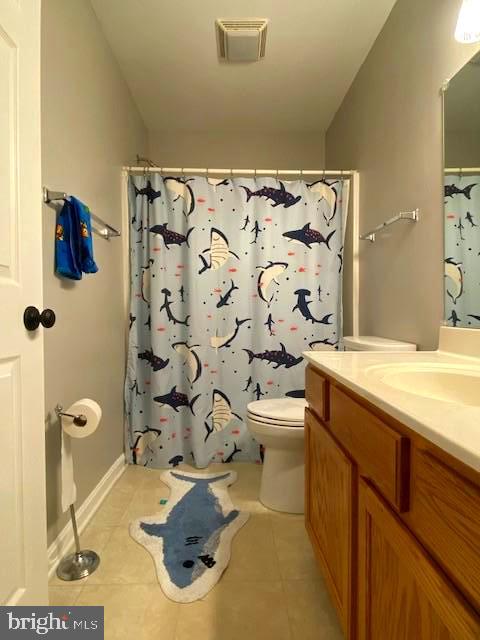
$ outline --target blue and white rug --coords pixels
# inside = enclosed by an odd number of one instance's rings
[[[218,581],[229,563],[231,552],[231,542],[235,534],[248,521],[249,513],[235,510],[226,489],[237,480],[237,475],[235,471],[218,474],[203,474],[166,471],[160,477],[171,489],[167,507],[159,514],[138,519],[130,524],[130,535],[148,550],[154,558],[159,583],[166,596],[177,602],[188,603],[204,597]]]

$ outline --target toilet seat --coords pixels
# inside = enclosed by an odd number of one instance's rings
[[[247,413],[249,417],[258,422],[271,425],[296,427],[303,426],[304,420],[304,412],[307,405],[306,400],[299,398],[292,398],[287,397],[268,400],[261,400],[252,402],[247,405]]]

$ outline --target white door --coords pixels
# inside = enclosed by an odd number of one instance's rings
[[[29,334],[23,326],[23,310],[30,304],[42,309],[42,237],[41,212],[40,120],[40,0],[0,0],[0,427],[0,603],[8,605],[23,604],[47,604],[47,579],[45,481],[45,444],[43,373],[43,328]]]

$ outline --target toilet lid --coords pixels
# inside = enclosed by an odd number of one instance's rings
[[[267,400],[261,400],[252,402],[247,405],[248,413],[254,417],[263,418],[263,422],[268,421],[274,422],[279,421],[287,424],[304,423],[304,411],[307,405],[305,399],[301,398],[294,398],[286,397]]]
[[[264,418],[255,415],[248,412],[247,414],[247,418],[257,423],[264,424],[272,427],[295,428],[303,428],[305,422],[292,422],[294,421],[289,422]]]

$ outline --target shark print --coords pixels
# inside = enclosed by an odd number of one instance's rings
[[[212,410],[206,415],[205,426],[206,431],[205,442],[206,442],[212,433],[223,431],[226,427],[233,419],[237,419],[243,422],[243,418],[238,414],[232,411],[230,401],[226,394],[218,389],[214,389],[212,395]],[[211,427],[207,422],[210,417],[211,419]]]
[[[301,363],[303,359],[301,356],[297,358],[287,352],[284,344],[280,343],[281,350],[267,350],[261,353],[255,353],[248,349],[243,349],[248,355],[250,365],[254,359],[263,360],[271,364],[275,364],[274,368],[277,369],[282,366],[288,369]]]
[[[466,328],[479,327],[474,320],[480,304],[480,174],[468,171],[466,175],[446,174],[444,178],[445,197],[444,202],[444,242],[445,246],[444,257],[444,317],[446,326]]]
[[[236,472],[211,475],[178,472],[170,469],[162,474],[162,480],[171,488],[169,504],[161,513],[136,520],[130,525],[130,532],[133,538],[149,551],[157,564],[157,574],[163,591],[171,600],[187,603],[204,597],[220,578],[228,563],[231,540],[236,531],[248,520],[249,514],[234,509],[227,495],[226,488],[236,480]],[[234,444],[234,454],[241,449]]]
[[[210,248],[203,251],[203,253],[209,253],[210,261],[208,263],[203,254],[199,255],[203,265],[198,273],[201,274],[210,269],[211,270],[215,271],[221,268],[229,259],[232,256],[239,260],[239,256],[230,250],[228,240],[221,230],[214,228],[211,229],[210,244]]]
[[[160,371],[166,367],[169,363],[169,359],[165,360],[158,356],[153,353],[153,349],[143,351],[137,355],[139,359],[147,361],[152,368],[154,372]]]
[[[187,342],[177,342],[172,344],[172,348],[184,358],[184,363],[188,368],[188,372],[187,379],[191,386],[196,382],[197,382],[202,374],[202,366],[200,358],[194,349],[200,345],[193,345],[189,346]]]
[[[234,456],[242,451],[240,448],[238,448],[236,443],[234,441],[234,447],[232,452],[224,459],[222,459],[222,463],[226,463],[226,464],[230,463],[234,461]]]
[[[272,317],[272,315],[270,312],[264,325],[268,327],[267,328],[270,336],[274,336],[275,334],[273,330],[273,326],[275,323],[275,322]]]
[[[310,250],[313,244],[317,244],[320,245],[325,244],[329,250],[330,248],[329,242],[336,232],[336,230],[334,230],[325,238],[318,230],[312,229],[309,222],[300,229],[284,232],[283,236],[288,238],[290,242],[295,242],[307,246]]]
[[[276,207],[282,204],[286,209],[296,204],[302,199],[301,195],[295,197],[291,193],[287,192],[283,183],[279,182],[281,188],[266,187],[266,186],[256,191],[251,191],[247,186],[241,186],[245,191],[247,198],[247,204],[252,197],[267,198],[265,199],[273,201],[272,207]]]
[[[134,464],[140,464],[143,458],[154,455],[156,449],[159,444],[160,437],[162,432],[158,429],[153,429],[146,427],[143,431],[134,431],[134,442],[131,451]]]
[[[463,295],[463,271],[461,263],[456,263],[453,258],[450,257],[445,260],[445,277],[449,280],[446,291],[448,296],[449,296],[454,304],[456,304],[458,299]]]
[[[444,193],[446,199],[448,197],[452,198],[457,195],[461,195],[470,200],[471,198],[471,192],[473,187],[477,186],[477,183],[473,183],[461,188],[458,187],[454,184],[449,184],[445,185]]]
[[[261,388],[260,383],[257,383],[255,389],[254,394],[257,401],[261,399],[261,397],[265,395],[266,394],[262,392]]]
[[[170,249],[170,245],[175,245],[180,246],[185,243],[188,248],[189,246],[189,237],[195,227],[189,228],[185,236],[169,229],[168,228],[168,223],[164,223],[159,225],[155,225],[150,228],[150,232],[154,234],[159,235],[162,237],[166,249]]]
[[[176,391],[176,385],[172,387],[170,392],[166,394],[157,396],[152,399],[162,406],[169,406],[176,412],[178,412],[180,407],[188,407],[190,410],[193,416],[195,416],[193,408],[195,403],[202,394],[195,395],[191,400],[186,394]]]
[[[139,189],[135,186],[135,193],[136,197],[141,196],[146,196],[149,204],[153,204],[154,200],[162,195],[160,190],[157,191],[153,188],[150,180],[148,180],[147,185],[143,188]]]
[[[217,308],[220,308],[224,306],[228,306],[230,304],[232,295],[234,291],[238,291],[240,289],[234,284],[233,279],[231,281],[231,285],[227,292],[223,295],[221,295],[219,300],[216,305]]]
[[[299,289],[295,291],[295,295],[297,295],[297,301],[291,312],[298,310],[305,319],[306,320],[312,322],[312,324],[318,323],[319,324],[333,324],[329,321],[333,315],[332,313],[326,314],[320,319],[315,319],[310,311],[309,306],[312,303],[306,299],[311,296],[311,291],[307,289]]]
[[[188,183],[191,180],[186,180],[173,177],[165,177],[164,182],[166,189],[173,195],[173,202],[175,202],[179,199],[182,199],[184,204],[184,215],[187,217],[191,215],[195,208],[195,198],[192,189]]]
[[[188,326],[190,316],[188,315],[182,320],[176,318],[171,310],[172,302],[171,304],[170,298],[172,294],[171,291],[164,287],[161,291],[164,295],[164,301],[160,308],[160,312],[165,310],[168,320],[174,324],[174,325],[178,324]]]
[[[478,225],[474,222],[472,214],[469,212],[467,212],[465,216],[465,219],[470,223],[471,227],[477,227]]]
[[[216,336],[210,338],[210,343],[211,347],[217,350],[223,348],[230,347],[233,342],[237,336],[241,326],[252,319],[248,318],[241,320],[240,321],[237,317],[235,320],[235,329],[230,333],[225,336]]]
[[[326,216],[325,212],[323,216],[328,227],[335,217],[337,206],[337,200],[338,196],[334,185],[338,183],[335,181],[332,183],[324,180],[320,180],[307,185],[309,190],[317,196],[320,203],[323,199],[328,205],[329,212]]]
[[[273,293],[270,298],[267,298],[267,291],[272,281],[279,285],[277,278],[284,273],[284,272],[288,267],[288,263],[282,262],[275,262],[269,261],[266,267],[256,267],[261,270],[257,282],[258,297],[270,306],[274,297]]]
[[[130,463],[165,469],[188,463],[201,468],[228,461],[261,463],[263,452],[247,428],[247,406],[250,402],[283,396],[295,392],[304,394],[305,350],[337,350],[343,339],[341,283],[344,233],[350,178],[318,181],[295,179],[281,182],[273,177],[194,175],[165,176],[153,168],[145,176],[138,173],[129,177],[129,213],[130,309],[129,353],[125,384],[127,458]],[[465,250],[472,245],[472,256],[480,250],[469,242],[473,226],[465,213],[470,212],[474,224],[480,224],[475,202],[477,188],[471,189],[471,200],[459,195],[452,200],[452,226],[462,219]],[[462,308],[463,293],[455,305],[462,323],[480,326],[472,317],[480,308]],[[153,440],[140,457],[133,450],[138,436],[148,425],[162,432],[144,436],[140,443]],[[136,196],[136,190],[148,190],[147,182],[162,194],[149,204],[147,193]],[[475,177],[463,183],[455,180],[458,189],[480,180]],[[444,280],[452,294],[455,288],[449,277]],[[201,552],[210,563],[214,554]],[[187,550],[196,546],[192,540],[188,542]],[[456,263],[464,262],[451,253]]]

